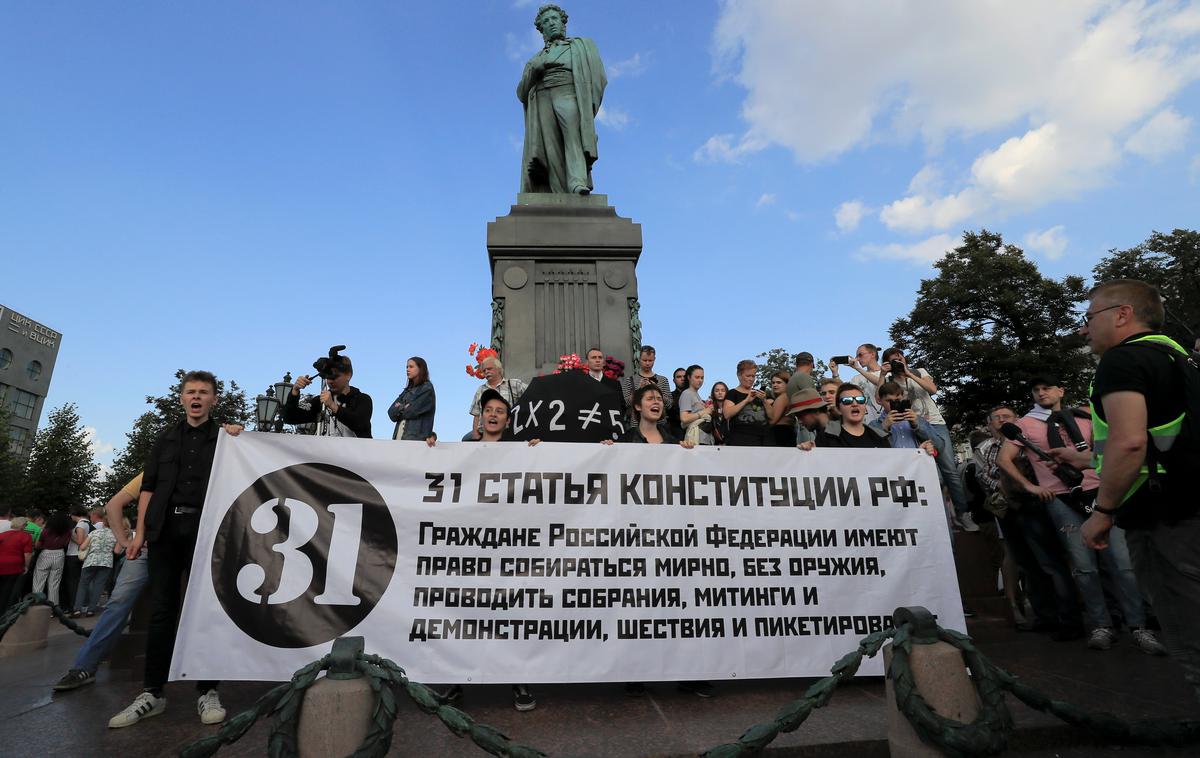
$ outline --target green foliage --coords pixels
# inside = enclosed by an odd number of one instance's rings
[[[9,412],[0,406],[0,509],[21,505],[20,501],[24,480],[24,459],[14,451],[10,443],[9,430]]]
[[[1145,242],[1126,250],[1110,250],[1109,255],[1100,261],[1093,270],[1096,283],[1118,278],[1139,279],[1155,285],[1162,295],[1168,313],[1164,332],[1190,349],[1200,330],[1200,231],[1175,229],[1170,235],[1155,231]]]
[[[913,309],[907,317],[898,318],[889,329],[892,340],[903,349],[911,364],[923,365],[939,386],[939,400],[950,424],[977,425],[983,423],[990,408],[1002,403],[1013,404],[1019,411],[1031,403],[1025,384],[1036,375],[1046,373],[1058,376],[1067,390],[1067,402],[1081,402],[1092,372],[1092,361],[1082,339],[1077,335],[1078,305],[1086,296],[1083,278],[1071,275],[1060,281],[1045,277],[1019,247],[1004,243],[1000,235],[983,230],[963,233],[963,243],[936,264],[937,276],[923,280]]]
[[[95,462],[88,434],[83,428],[75,405],[69,403],[51,411],[44,427],[36,433],[22,489],[22,496],[28,506],[35,506],[47,511],[68,509],[73,506],[88,506],[94,503],[100,466]]]
[[[111,469],[102,486],[101,495],[110,496],[131,480],[143,469],[145,460],[161,431],[171,424],[181,421],[184,415],[180,397],[180,383],[186,372],[180,368],[175,375],[175,381],[164,396],[146,396],[146,403],[152,407],[136,419],[132,429],[126,435],[126,445],[114,459]],[[253,408],[243,391],[234,380],[230,380],[228,393],[222,380],[218,380],[217,387],[219,399],[212,412],[212,418],[219,423],[233,423],[247,425],[253,417]]]

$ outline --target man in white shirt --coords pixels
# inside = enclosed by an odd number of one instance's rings
[[[11,521],[12,517],[11,507],[7,506],[0,506],[0,533],[1,533],[11,530]]]

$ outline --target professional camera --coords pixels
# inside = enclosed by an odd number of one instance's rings
[[[321,357],[312,364],[317,376],[327,380],[337,375],[350,372],[350,361],[348,357],[340,355],[340,351],[345,350],[346,345],[337,345],[330,348],[326,357]]]

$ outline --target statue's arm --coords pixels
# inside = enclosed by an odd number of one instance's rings
[[[545,66],[538,65],[540,62],[540,54],[527,61],[517,86],[517,95],[519,100],[523,103],[527,102],[529,92],[534,87],[543,71]]]

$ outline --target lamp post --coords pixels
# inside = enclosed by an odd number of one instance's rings
[[[256,397],[256,430],[261,431],[271,431],[279,433],[283,432],[282,408],[292,387],[292,378],[289,371],[282,380],[267,388],[265,394],[261,394]]]

